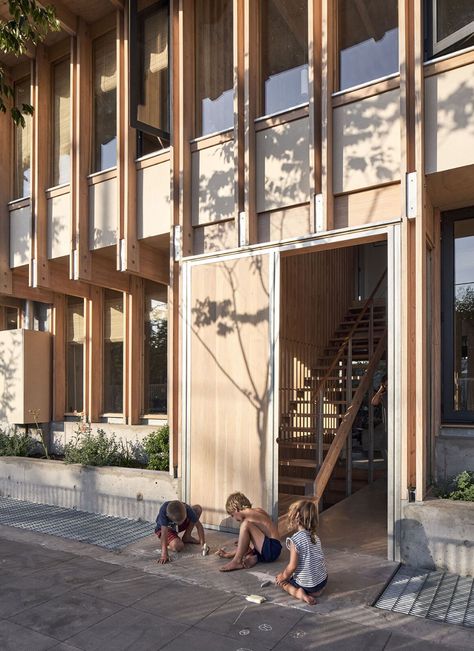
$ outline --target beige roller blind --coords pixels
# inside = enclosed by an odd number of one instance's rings
[[[32,129],[32,117],[28,115],[24,115],[25,123],[25,127],[17,127],[15,130],[15,150],[14,173],[14,198],[22,198],[30,195],[30,177],[31,155]],[[15,104],[21,108],[22,104],[30,104],[30,77],[15,84]]]
[[[67,325],[67,341],[73,343],[84,343],[85,333],[84,308],[83,302],[78,303],[68,304]]]
[[[110,342],[122,342],[124,338],[124,319],[123,298],[121,294],[109,292],[105,295],[104,306],[105,311],[104,320],[104,340]]]
[[[71,144],[70,121],[70,61],[67,59],[56,64],[53,69],[54,81],[54,107],[53,126],[54,130],[53,145],[53,186],[70,182],[70,162]]]

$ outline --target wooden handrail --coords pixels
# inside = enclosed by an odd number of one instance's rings
[[[335,465],[350,432],[351,432],[353,423],[361,406],[364,396],[368,389],[374,373],[386,348],[387,338],[387,331],[386,328],[381,338],[355,393],[352,402],[347,410],[335,436],[328,452],[319,470],[314,482],[314,499],[317,503],[321,498],[333,471]]]
[[[385,269],[371,294],[364,304],[362,309],[351,330],[341,344],[331,364],[324,377],[320,379],[315,390],[316,394],[319,389],[330,376],[335,367],[340,360],[349,341],[373,300],[375,295],[379,288],[388,270]]]

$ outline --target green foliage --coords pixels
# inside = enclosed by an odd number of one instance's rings
[[[84,465],[97,466],[115,466],[120,465],[121,455],[121,449],[113,434],[109,436],[100,428],[95,434],[90,429],[81,434],[77,435],[74,440],[65,445],[64,452],[64,461],[67,463],[76,463]]]
[[[143,444],[146,455],[148,459],[148,463],[147,468],[153,470],[169,470],[169,427],[167,425],[151,433],[144,439]]]
[[[45,38],[49,31],[59,31],[60,25],[55,16],[55,9],[50,6],[41,6],[34,0],[8,0],[8,6],[10,17],[8,21],[0,21],[0,52],[13,55],[18,57],[25,53],[30,45],[35,46]],[[33,106],[25,103],[20,106],[12,106],[14,99],[14,92],[13,87],[7,80],[4,69],[0,65],[0,111],[5,113],[9,104],[13,122],[18,126],[25,127],[24,115],[33,115]]]
[[[439,486],[436,493],[438,497],[461,501],[474,501],[474,472],[470,471],[464,471],[442,486]]]
[[[26,432],[15,432],[8,434],[0,430],[0,456],[11,456],[28,457],[32,452],[36,443],[32,437]]]

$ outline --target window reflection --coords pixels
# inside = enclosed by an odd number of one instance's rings
[[[260,110],[260,114],[270,114],[285,110],[308,101],[308,11],[307,0],[261,0],[260,7],[261,56],[263,102]]]
[[[84,378],[84,349],[85,333],[84,310],[84,303],[83,299],[72,297],[68,297],[67,310],[67,354],[66,393],[67,400],[66,407],[66,413],[82,412],[84,405],[83,400]]]
[[[93,41],[94,115],[94,164],[93,173],[117,166],[117,148],[116,99],[117,84],[116,71],[116,41],[115,32],[110,32]]]
[[[24,127],[19,126],[15,128],[14,173],[14,199],[26,197],[30,196],[31,166],[31,149],[32,127],[32,119],[31,115],[24,115],[25,125]],[[14,85],[15,105],[20,107],[24,104],[30,104],[30,79],[28,78],[18,82]]]
[[[144,338],[144,377],[145,381],[144,394],[144,414],[167,414],[167,320],[168,316],[167,293],[167,287],[147,281],[145,291]]]
[[[124,321],[123,294],[107,289],[104,296],[104,375],[103,379],[104,387],[104,403],[103,407],[105,413],[123,413],[123,375],[124,335]]]
[[[474,411],[474,260],[473,256],[474,248],[474,218],[457,221],[454,225],[454,296],[455,300],[454,331],[454,405],[455,411]]]
[[[382,2],[378,0],[338,0],[337,31],[338,55],[338,69],[339,79],[335,89],[343,90],[361,84],[398,72],[399,68],[398,39],[398,0],[386,0]]]

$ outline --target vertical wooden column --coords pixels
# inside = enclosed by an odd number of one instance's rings
[[[240,230],[240,213],[245,210],[245,185],[244,170],[245,159],[244,108],[245,104],[244,93],[244,0],[233,0],[233,50],[234,74],[233,78],[234,96],[234,168],[235,172],[234,176],[235,222],[235,229],[238,234]],[[246,234],[239,234],[239,243],[245,239]]]
[[[321,193],[321,117],[322,48],[321,0],[308,0],[308,81],[309,103],[309,182],[311,214],[316,216],[315,197]]]
[[[423,0],[417,0],[413,3],[414,9],[414,120],[415,152],[415,165],[417,178],[416,191],[416,230],[415,234],[416,250],[415,274],[416,322],[415,336],[416,358],[416,501],[424,499],[426,484],[426,439],[429,434],[427,415],[428,411],[427,372],[427,317],[426,313],[427,303],[427,239],[426,221],[427,217],[425,184],[424,143],[424,95],[423,38]]]
[[[50,109],[51,100],[50,93],[50,66],[45,47],[41,44],[36,47],[36,57],[32,64],[33,68],[31,101],[34,108],[33,121],[33,136],[31,160],[31,174],[32,178],[31,189],[32,224],[32,252],[30,262],[30,285],[34,287],[49,287],[49,281],[48,254],[47,256],[48,244],[47,204],[45,191],[49,184],[50,156]]]
[[[255,123],[257,108],[258,84],[258,57],[259,25],[258,4],[250,0],[244,0],[244,51],[243,55],[244,61],[244,207],[246,218],[246,232],[245,243],[250,244],[257,243],[258,233],[256,198],[256,146]]]
[[[130,292],[125,295],[125,369],[124,414],[129,425],[139,424],[142,411],[143,371],[143,279],[133,275],[130,280]]]
[[[55,293],[53,307],[53,408],[53,420],[58,421],[63,421],[66,408],[66,318],[67,314],[66,305],[66,295]]]
[[[127,11],[117,10],[117,137],[118,141],[117,174],[118,207],[119,215],[119,236],[117,242],[117,270],[122,271],[139,272],[139,243],[137,237],[136,208],[136,171],[135,167],[136,149],[136,131],[130,127],[129,103],[130,91],[129,48],[129,20]]]
[[[179,222],[182,228],[182,255],[191,255],[193,251],[193,236],[191,218],[191,160],[190,141],[194,135],[194,12],[194,3],[190,0],[179,0],[178,21],[178,82],[179,87],[178,96],[178,110],[177,121],[174,125],[173,130],[179,129],[179,170],[178,174],[179,182]]]
[[[12,294],[12,273],[10,267],[10,216],[8,208],[8,203],[11,197],[12,159],[13,161],[12,148],[12,136],[13,130],[10,113],[8,111],[5,113],[0,113],[0,141],[2,145],[0,148],[0,294]]]
[[[321,35],[321,62],[322,68],[321,91],[321,183],[322,205],[322,219],[317,229],[324,231],[333,229],[333,212],[334,207],[333,186],[333,115],[332,101],[335,63],[334,57],[335,45],[335,31],[334,27],[336,6],[335,0],[322,0],[321,15],[322,30]]]
[[[72,102],[71,107],[72,129],[72,180],[71,184],[72,218],[72,246],[70,263],[71,277],[75,279],[91,280],[91,256],[89,248],[89,210],[87,177],[91,168],[92,100],[92,82],[91,73],[92,69],[91,52],[92,45],[87,26],[83,20],[79,18],[77,36],[73,39],[72,58]]]
[[[181,188],[180,184],[182,127],[180,120],[182,113],[182,105],[181,94],[183,89],[179,77],[182,65],[183,47],[179,40],[180,31],[183,27],[180,20],[181,0],[172,0],[170,9],[171,57],[171,161],[170,195],[171,215],[170,278],[168,292],[168,312],[169,316],[168,329],[168,385],[167,389],[168,421],[170,436],[170,468],[176,469],[176,476],[180,475],[180,442],[179,433],[182,429],[180,407],[182,400],[181,383],[182,353],[180,342],[181,323],[179,306],[181,293],[180,278],[180,265],[175,257],[173,243],[174,229],[180,225],[182,216],[181,211]]]
[[[88,365],[86,382],[88,401],[88,412],[91,422],[97,422],[102,411],[103,395],[103,289],[92,285],[89,306],[86,338],[87,344],[87,349]]]

